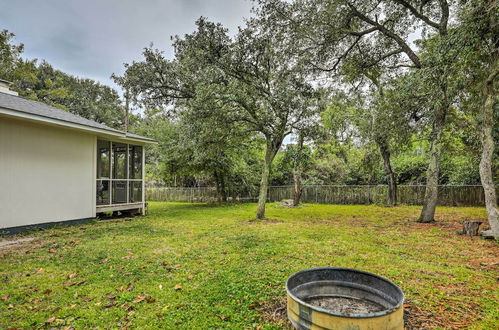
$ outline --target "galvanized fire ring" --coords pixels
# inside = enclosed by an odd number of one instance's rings
[[[288,317],[295,327],[301,329],[307,329],[314,327],[329,329],[339,329],[353,327],[361,329],[365,328],[394,329],[403,329],[403,309],[404,295],[401,289],[388,279],[372,273],[347,268],[333,267],[320,267],[300,271],[290,276],[286,282],[286,289],[288,297]],[[344,314],[328,310],[308,303],[302,300],[308,297],[299,297],[299,291],[319,292],[318,296],[324,295],[329,296],[335,296],[335,293],[325,294],[323,289],[348,293],[340,296],[376,301],[385,308],[381,311],[362,314]]]

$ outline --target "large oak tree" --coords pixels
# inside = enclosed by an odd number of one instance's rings
[[[176,111],[205,111],[208,116],[222,113],[225,119],[235,125],[241,125],[250,132],[261,134],[265,139],[266,148],[261,176],[257,218],[264,218],[271,165],[286,136],[315,114],[317,108],[314,102],[314,89],[306,81],[306,72],[302,69],[301,62],[290,46],[288,36],[282,33],[276,33],[272,21],[261,19],[249,20],[244,28],[240,29],[235,37],[231,38],[224,27],[201,18],[196,22],[197,30],[181,38],[177,36],[174,41],[175,58],[171,61],[164,58],[160,52],[149,48],[144,51],[144,60],[127,65],[125,76],[117,79],[137,100],[146,106],[162,107],[167,111],[172,111],[174,106]],[[215,100],[213,108],[200,107],[200,97],[205,97],[209,90],[210,97]]]

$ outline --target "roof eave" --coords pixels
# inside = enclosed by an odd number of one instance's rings
[[[122,139],[132,141],[140,142],[146,144],[156,144],[157,141],[147,138],[130,137],[124,132],[112,129],[107,130],[107,129],[98,128],[70,122],[58,119],[46,117],[24,112],[1,107],[0,108],[0,114],[8,117],[20,119],[35,122],[43,123],[48,125],[52,125],[62,127],[93,133],[97,135],[104,135],[111,136]]]

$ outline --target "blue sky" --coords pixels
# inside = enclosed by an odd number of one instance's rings
[[[82,77],[91,78],[112,86],[116,87],[110,78],[111,73],[123,73],[123,63],[140,59],[142,50],[152,42],[154,46],[165,51],[167,57],[172,55],[170,36],[188,33],[194,30],[194,21],[201,16],[206,16],[211,20],[223,23],[232,33],[236,32],[238,26],[244,24],[244,18],[250,16],[250,9],[254,4],[249,0],[86,0],[0,0],[0,29],[6,29],[16,35],[15,43],[24,43],[25,47],[24,57],[43,59],[62,71]]]

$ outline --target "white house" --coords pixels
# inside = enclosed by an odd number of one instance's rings
[[[8,82],[0,80],[0,232],[15,232],[30,226],[45,226],[52,223],[80,221],[96,217],[97,213],[109,211],[127,211],[144,212],[145,207],[144,194],[144,145],[155,142],[148,138],[120,131],[45,104],[20,97],[14,92],[8,89]]]

